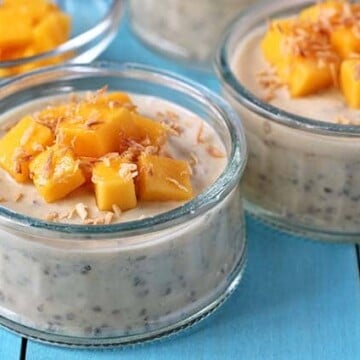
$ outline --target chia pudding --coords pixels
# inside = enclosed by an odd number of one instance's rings
[[[182,59],[204,63],[209,62],[222,33],[226,27],[238,12],[246,6],[254,2],[251,0],[225,0],[221,1],[211,0],[200,0],[196,1],[186,0],[165,0],[160,2],[155,0],[131,0],[129,3],[133,28],[140,38],[154,47],[164,52]]]
[[[341,241],[357,241],[360,228],[360,162],[358,156],[360,149],[359,135],[360,111],[348,107],[338,89],[331,88],[303,97],[291,98],[287,87],[279,87],[270,98],[268,91],[259,83],[259,76],[273,71],[261,52],[260,44],[267,28],[265,20],[269,17],[279,18],[297,11],[310,3],[298,0],[293,4],[288,4],[284,1],[277,1],[260,9],[255,7],[247,15],[247,21],[239,18],[230,31],[217,60],[217,70],[222,81],[225,96],[242,117],[250,150],[246,171],[242,183],[248,208],[251,212],[276,225],[292,231],[301,232],[313,237]],[[220,61],[225,58],[231,73],[226,75]]]
[[[194,158],[192,183],[196,193],[195,199],[187,203],[141,203],[134,209],[122,213],[109,225],[84,225],[79,217],[51,222],[42,220],[46,212],[61,211],[80,201],[87,205],[90,213],[96,213],[95,203],[85,191],[76,192],[65,199],[52,204],[46,204],[29,185],[17,184],[1,171],[0,176],[2,203],[0,223],[0,313],[3,324],[29,335],[48,340],[79,345],[90,344],[116,344],[158,336],[206,313],[228,293],[230,285],[239,281],[244,255],[244,229],[240,191],[237,182],[243,165],[239,163],[233,168],[235,172],[227,183],[233,183],[227,194],[203,211],[201,203],[196,205],[197,198],[213,196],[204,193],[218,182],[227,166],[233,166],[234,147],[231,143],[229,125],[221,129],[211,126],[194,113],[173,103],[154,96],[130,95],[140,112],[155,117],[155,113],[170,111],[178,115],[180,125],[186,129],[180,138],[171,138],[166,150],[185,159]],[[26,104],[1,116],[1,124],[12,121],[15,115],[24,114],[54,99],[48,98]],[[215,146],[223,152],[224,157],[210,156],[205,144]],[[19,227],[5,216],[15,217],[28,224]],[[200,125],[202,142],[198,142]],[[177,216],[177,211],[182,213],[180,222]],[[238,132],[234,126],[232,132]]]

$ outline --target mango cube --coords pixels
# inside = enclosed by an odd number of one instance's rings
[[[287,57],[284,53],[284,42],[286,41],[286,37],[290,34],[294,21],[292,20],[276,20],[271,23],[266,33],[261,42],[261,49],[266,60],[272,65],[276,67],[281,66],[287,61]]]
[[[166,140],[166,128],[161,124],[153,120],[143,116],[136,113],[131,113],[131,116],[125,119],[125,117],[121,123],[120,136],[125,144],[125,149],[127,146],[127,142],[129,139],[142,144],[145,146],[159,146],[164,144]],[[124,150],[122,146],[122,142],[120,142],[120,153]]]
[[[97,206],[101,211],[112,211],[115,204],[122,210],[127,210],[136,207],[137,201],[133,176],[136,175],[136,164],[131,164],[120,158],[115,159],[107,159],[108,161],[97,162],[94,166],[93,171],[92,180],[95,185],[95,190]]]
[[[132,112],[132,118],[137,130],[136,140],[139,142],[143,142],[144,141],[149,140],[149,145],[155,146],[164,144],[166,137],[166,131],[165,127],[161,124],[153,120],[141,115]]]
[[[330,41],[333,47],[338,54],[343,59],[347,58],[353,54],[360,52],[360,38],[356,35],[351,27],[340,26],[334,29],[331,33],[330,37]]]
[[[345,98],[346,102],[350,107],[355,108],[360,108],[360,59],[349,59],[343,61],[341,65],[340,72],[340,81],[341,89]]]
[[[64,148],[54,145],[38,155],[31,161],[29,168],[35,186],[45,201],[51,203],[63,198],[86,182],[85,178],[79,166],[79,162],[75,158],[73,151],[68,148]]]
[[[36,122],[31,116],[25,116],[11,129],[6,133],[0,141],[0,166],[12,176],[17,182],[26,182],[29,178],[29,165],[31,158],[41,152],[44,148],[52,143],[54,139],[52,132],[49,128]]]
[[[191,199],[193,196],[193,192],[190,179],[190,171],[188,163],[182,160],[175,160],[170,158],[143,154],[139,157],[138,164],[139,174],[137,178],[137,193],[140,200],[149,201],[182,201]]]
[[[35,48],[37,53],[48,51],[54,48],[58,45],[64,42],[69,38],[70,34],[70,17],[64,13],[58,12],[51,12],[44,17],[35,27],[33,31],[33,35],[32,39],[33,43],[33,48]]]
[[[122,108],[118,108],[110,110],[96,107],[90,104],[86,104],[79,109],[74,118],[66,119],[61,122],[58,128],[58,134],[57,141],[64,145],[72,147],[77,156],[96,157],[100,157],[110,152],[118,151],[119,145],[119,139],[123,123],[128,121],[131,117],[129,110]]]
[[[288,82],[290,94],[294,97],[306,96],[334,85],[338,76],[338,64],[334,62],[320,63],[315,59],[307,59],[298,57],[293,59],[290,70],[289,83]]]

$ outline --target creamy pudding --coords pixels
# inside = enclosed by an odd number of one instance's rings
[[[282,71],[279,76],[275,69],[264,56],[264,39],[269,27],[262,21],[266,16],[275,17],[277,21],[292,19],[288,14],[296,14],[291,5],[278,1],[255,13],[255,9],[248,15],[250,20],[242,26],[236,22],[222,51],[227,51],[227,61],[232,73],[231,81],[218,64],[218,71],[222,77],[225,96],[239,112],[245,125],[247,139],[249,144],[249,159],[243,184],[250,211],[275,224],[293,231],[299,231],[313,237],[340,240],[356,240],[360,227],[360,190],[359,184],[360,164],[357,155],[360,149],[356,127],[360,122],[360,111],[347,103],[348,99],[341,92],[337,84],[331,84],[332,78],[324,88],[305,94],[311,86],[320,84],[317,77],[312,77],[312,85],[301,83],[302,89],[294,89],[294,83],[286,84],[280,76],[286,77]],[[292,6],[298,10],[306,2],[298,1]],[[291,77],[297,67],[293,64],[290,68],[290,81],[295,81]],[[242,91],[233,87],[233,81],[237,81]],[[304,72],[303,79],[308,75]],[[345,84],[341,84],[342,91]],[[298,95],[303,91],[305,95]]]
[[[88,206],[90,218],[96,217],[97,211],[93,193],[89,194],[87,188],[75,190],[62,199],[47,204],[36,192],[34,185],[17,184],[1,171],[1,183],[13,184],[17,190],[2,193],[4,200],[0,209],[1,218],[0,237],[0,322],[27,335],[64,344],[89,345],[114,345],[155,338],[174,330],[180,329],[205,315],[223,301],[240,278],[244,260],[245,243],[242,204],[238,182],[246,156],[239,129],[234,121],[234,116],[221,99],[209,93],[212,103],[207,100],[198,107],[193,106],[199,99],[189,97],[189,87],[176,80],[177,98],[191,99],[192,107],[188,108],[163,99],[158,95],[156,85],[152,84],[150,95],[130,94],[139,112],[159,122],[165,116],[177,116],[181,136],[169,135],[168,143],[162,150],[171,156],[189,161],[192,169],[191,182],[195,198],[182,202],[139,202],[135,208],[114,215],[110,224],[100,225],[87,223],[78,215],[67,219],[43,219],[47,211],[60,213],[81,202]],[[2,125],[28,113],[30,108],[35,110],[54,99],[43,98],[4,112],[1,118]],[[145,85],[153,71],[137,69],[136,87],[141,73]],[[46,83],[46,94],[53,85],[57,89],[64,75],[61,71],[61,78],[54,83]],[[162,83],[170,88],[174,79],[162,74]],[[131,69],[116,69],[117,76],[130,76]],[[80,82],[75,78],[71,83],[74,91]],[[110,71],[107,80],[113,80],[114,71]],[[216,103],[223,109],[221,113],[212,105]],[[15,215],[8,214],[6,208],[15,211]],[[36,97],[36,90],[31,89],[31,96]],[[90,72],[83,72],[82,77],[86,78]],[[57,70],[49,70],[50,76]]]

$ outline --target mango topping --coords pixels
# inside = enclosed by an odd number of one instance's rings
[[[115,204],[117,206],[122,210],[127,210],[136,207],[137,203],[137,199],[135,189],[134,179],[137,175],[137,165],[126,161],[119,156],[116,156],[97,163],[96,163],[93,170],[92,180],[95,186],[96,201],[99,209],[103,211],[112,211]]]
[[[0,139],[0,166],[18,182],[32,181],[39,193],[46,202],[51,203],[71,195],[72,192],[86,185],[89,190],[93,189],[97,206],[100,211],[119,213],[136,207],[139,201],[189,201],[194,195],[191,183],[191,170],[188,161],[172,158],[164,149],[169,134],[179,136],[180,132],[175,132],[169,123],[159,119],[155,120],[138,113],[128,94],[119,92],[109,93],[104,89],[81,96],[73,96],[66,102],[47,107],[31,115],[25,116]],[[109,214],[105,223],[111,220]]]
[[[292,97],[301,97],[325,90],[331,87],[340,88],[344,95],[345,100],[350,107],[360,108],[360,92],[354,84],[354,78],[349,78],[348,60],[360,62],[360,5],[338,0],[328,0],[309,7],[300,12],[299,16],[287,19],[274,20],[270,24],[266,33],[262,39],[260,46],[264,57],[273,68],[278,78],[277,83],[287,87]],[[279,86],[264,84],[272,90],[272,95],[267,98],[271,99]]]
[[[46,146],[50,145],[54,139],[52,132],[45,126],[36,122],[31,116],[25,116],[12,128],[0,140],[0,166],[12,176],[17,182],[25,182],[29,180],[29,164],[32,158],[39,153],[44,150]]]
[[[69,148],[54,145],[36,156],[31,162],[29,167],[30,171],[30,174],[35,186],[46,202],[54,202],[64,197],[80,186],[85,183],[85,178],[79,166],[79,162],[75,157],[73,151]]]
[[[60,10],[60,8],[51,1],[47,0],[3,0],[0,4],[0,61],[7,61],[31,56],[54,49],[59,45],[65,42],[70,36],[71,25],[69,16]],[[0,76],[9,76],[33,69],[40,66],[55,64],[63,59],[59,57],[54,58],[37,62],[0,70]]]
[[[186,161],[173,159],[159,156],[142,154],[139,158],[138,162],[139,174],[137,181],[138,196],[141,200],[152,201],[156,200],[161,201],[178,200],[178,201],[191,199],[193,195],[190,179],[190,170],[189,165]]]

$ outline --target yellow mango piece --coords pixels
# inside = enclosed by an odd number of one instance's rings
[[[106,161],[99,162],[94,165],[92,178],[95,188],[97,207],[103,211],[113,211],[113,205],[117,205],[122,210],[128,210],[136,207],[137,201],[132,171],[136,171],[136,164],[131,164],[120,158],[117,158]]]
[[[137,178],[137,193],[140,200],[149,201],[182,201],[191,199],[193,196],[193,192],[190,179],[190,172],[188,162],[181,160],[175,160],[170,158],[153,155],[147,155],[143,154],[139,157],[138,166],[139,174]]]
[[[58,12],[54,12],[47,15],[40,21],[33,31],[33,47],[39,52],[43,52],[48,51],[54,48],[64,42],[69,38],[70,34],[70,17],[64,13]]]
[[[86,182],[85,178],[79,166],[79,162],[75,158],[73,151],[68,148],[64,148],[54,145],[36,156],[30,163],[29,169],[35,186],[45,201],[51,203],[63,198]]]
[[[343,61],[340,68],[340,83],[341,89],[345,98],[347,105],[352,108],[360,108],[360,59],[349,59]]]
[[[338,63],[327,63],[321,64],[315,59],[306,59],[298,57],[292,60],[291,64],[289,81],[288,85],[291,96],[296,97],[305,96],[327,88],[333,85],[338,76]]]
[[[299,16],[300,20],[313,22],[317,20],[322,16],[330,19],[338,15],[342,11],[343,3],[344,2],[340,1],[328,0],[330,1],[321,2],[315,5],[308,7],[301,11]]]
[[[148,144],[155,146],[164,144],[166,140],[166,131],[165,127],[161,124],[153,120],[138,114],[132,112],[132,118],[137,130],[136,140],[140,142],[146,141],[148,139],[150,143]]]
[[[291,29],[294,23],[294,20],[287,20],[280,20],[272,21],[270,25],[261,42],[260,46],[263,54],[265,58],[271,65],[276,66],[283,66],[284,62],[286,62],[288,57],[284,52],[284,42],[286,41],[286,37],[291,33]]]
[[[20,120],[17,124],[6,133],[0,141],[0,166],[12,176],[17,182],[26,182],[29,178],[29,165],[31,158],[41,152],[46,146],[51,145],[54,139],[53,135],[50,129],[34,121],[34,119],[30,116],[26,116]]]
[[[22,15],[19,19],[19,14],[11,10],[0,10],[0,53],[7,48],[16,48],[23,47],[27,45],[31,42],[32,38],[31,33],[32,28],[30,23]]]
[[[135,113],[131,113],[129,117],[123,119],[120,126],[120,138],[124,141],[120,141],[119,150],[121,152],[127,149],[128,145],[128,139],[144,145],[145,146],[159,146],[164,144],[166,140],[166,136],[167,132],[165,127],[161,124],[151,119]]]
[[[351,27],[340,26],[336,28],[331,32],[330,37],[330,41],[333,47],[342,59],[344,59],[355,53],[360,53],[360,38],[356,35]]]
[[[3,8],[10,9],[15,11],[21,15],[26,17],[31,23],[33,25],[35,24],[49,12],[58,9],[56,5],[50,1],[44,0],[3,0]]]
[[[74,118],[66,119],[59,124],[58,131],[57,141],[61,144],[72,147],[77,156],[96,157],[100,157],[110,152],[114,152],[118,151],[119,145],[119,140],[123,122],[127,122],[131,115],[127,109],[123,108],[110,109],[99,108],[90,104],[84,104],[76,113]]]

